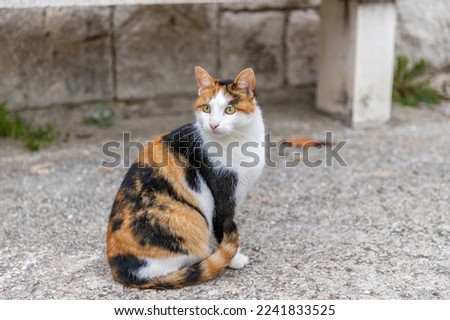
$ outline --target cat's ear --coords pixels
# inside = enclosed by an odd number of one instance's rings
[[[213,78],[209,75],[207,71],[202,68],[196,65],[195,70],[195,75],[198,86],[198,94],[201,95],[201,91],[204,89],[208,88],[213,87],[215,82]]]
[[[234,81],[238,88],[242,89],[246,91],[249,98],[253,98],[254,94],[255,86],[256,84],[255,75],[252,69],[251,68],[247,68],[240,72],[239,74]]]

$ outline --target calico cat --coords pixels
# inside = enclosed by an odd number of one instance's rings
[[[213,79],[202,67],[195,67],[195,75],[198,86],[198,97],[194,104],[196,120],[171,132],[157,136],[147,144],[127,173],[116,195],[107,229],[107,257],[115,280],[129,287],[162,289],[177,288],[200,283],[214,278],[227,268],[243,268],[248,262],[248,258],[240,252],[238,231],[234,219],[235,213],[240,207],[261,173],[264,165],[264,126],[261,111],[255,99],[255,76],[251,68],[243,70],[234,81]],[[254,147],[243,153],[242,146],[246,143]]]

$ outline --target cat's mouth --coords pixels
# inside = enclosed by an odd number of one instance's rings
[[[219,135],[224,135],[227,133],[224,131],[220,128],[216,128],[214,129],[210,127],[203,127],[203,131],[209,134],[221,136]]]
[[[223,134],[223,132],[222,132],[218,129],[210,129],[210,131],[209,129],[210,133],[215,134]]]

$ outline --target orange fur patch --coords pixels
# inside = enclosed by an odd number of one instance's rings
[[[234,88],[234,84],[220,85],[218,81],[215,81],[215,85],[213,87],[202,90],[200,95],[197,99],[194,104],[194,111],[200,111],[205,104],[209,104],[213,97],[221,91],[219,90],[223,90],[225,96],[231,101],[237,98],[238,102],[234,106],[237,112],[242,112],[248,114],[253,113],[256,107],[253,101],[253,94],[249,97],[246,91],[239,88]]]
[[[170,197],[162,194],[157,194],[153,200],[157,205],[147,207],[151,212],[144,210],[134,213],[135,216],[148,215],[164,224],[169,230],[173,230],[180,238],[184,239],[181,249],[193,255],[207,257],[210,253],[210,232],[203,216],[189,205],[176,201]],[[129,226],[131,218],[131,205],[124,205],[125,197],[123,190],[119,190],[115,197],[119,204],[114,219],[110,219],[107,231],[107,257],[111,258],[118,254],[129,254],[139,257],[163,258],[176,255],[176,253],[154,246],[144,246],[138,243]],[[185,179],[185,159],[175,156],[161,141],[163,134],[150,141],[138,157],[137,161],[140,167],[152,166],[157,174],[167,180],[179,196],[195,207],[199,208],[198,201],[184,183]],[[137,179],[134,183],[134,189],[142,198],[143,203],[150,203],[150,199],[141,194],[143,186],[141,181]],[[122,219],[121,229],[116,232],[112,232],[113,220]],[[157,206],[164,206],[164,211]]]
[[[200,256],[207,256],[209,253],[209,230],[205,220],[199,213],[188,206],[178,202],[173,201],[170,197],[163,195],[157,195],[155,199],[156,202],[167,206],[166,210],[157,213],[157,220],[164,221],[168,229],[176,231],[177,235],[184,239],[182,249],[193,255]]]

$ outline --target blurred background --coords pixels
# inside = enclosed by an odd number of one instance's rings
[[[105,108],[117,110],[120,116],[133,114],[146,115],[171,112],[189,112],[196,86],[193,75],[193,66],[200,65],[217,77],[232,78],[245,67],[253,67],[257,76],[257,89],[263,101],[295,100],[301,89],[314,87],[317,78],[321,0],[290,0],[272,1],[262,0],[243,3],[212,3],[204,4],[87,6],[39,8],[0,8],[0,101],[6,102],[10,110],[19,111],[29,121],[40,123],[82,122],[100,102]],[[406,56],[411,64],[423,58],[427,65],[425,74],[431,78],[431,86],[443,94],[450,94],[450,2],[439,0],[398,0],[395,4],[397,8],[397,23],[395,41],[396,55]]]

